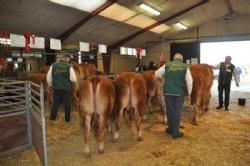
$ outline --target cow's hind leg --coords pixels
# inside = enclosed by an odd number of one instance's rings
[[[163,95],[159,95],[157,96],[159,103],[160,101],[161,110],[162,110],[164,114],[163,123],[167,123],[167,111],[166,113],[167,110],[164,96]]]
[[[116,142],[119,138],[119,132],[121,124],[121,120],[123,115],[123,112],[125,108],[121,108],[123,109],[120,109],[119,114],[115,119],[115,130],[113,138],[113,142]]]
[[[200,107],[196,104],[193,105],[194,111],[192,122],[193,125],[198,125],[198,121],[199,117]]]
[[[98,123],[99,123],[98,140],[98,152],[100,153],[104,153],[104,139],[106,126],[105,125],[104,116],[99,114],[99,118]]]
[[[211,93],[209,91],[209,95],[208,93],[206,100],[206,104],[205,111],[208,111],[209,109],[209,105],[211,97]]]
[[[91,118],[90,114],[85,114],[83,117],[83,123],[82,121],[83,129],[84,139],[85,143],[84,152],[86,157],[90,157],[91,155],[89,144],[88,144],[90,132],[90,128]]]
[[[153,96],[149,95],[147,103],[147,111],[148,113],[152,113],[152,107],[151,100],[152,102],[152,97]]]
[[[152,106],[151,102],[152,100],[152,96],[149,95],[147,101],[146,100],[147,107],[146,105],[147,113],[147,114],[151,114],[152,112]],[[143,116],[143,117],[144,122],[147,118],[146,115],[146,111]]]
[[[142,119],[143,113],[143,112],[144,111],[140,112],[142,110],[135,109],[135,120],[137,132],[137,139],[138,141],[142,141],[143,140],[142,135],[142,128],[141,130],[142,126],[142,122],[143,118]]]

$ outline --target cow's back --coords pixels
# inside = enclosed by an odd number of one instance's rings
[[[94,77],[99,78],[101,83],[97,86],[96,93],[96,100],[97,104],[96,107],[96,111],[99,113],[103,113],[100,111],[109,110],[109,112],[105,112],[107,119],[107,116],[111,117],[111,110],[113,109],[115,98],[115,88],[113,84],[112,80],[109,79],[104,76],[96,76]]]
[[[206,64],[197,64],[195,65],[191,65],[190,68],[191,74],[193,78],[193,90],[191,96],[191,100],[193,104],[196,98],[197,98],[197,94],[203,95],[208,95],[208,92],[209,94],[213,83],[213,72],[211,66],[210,66]]]
[[[190,71],[193,78],[193,87],[191,95],[191,104],[194,106],[195,110],[196,114],[195,112],[194,122],[196,123],[197,116],[204,112],[208,107],[211,95],[211,89],[213,82],[213,74],[212,67],[206,64],[198,64],[194,65],[190,65]]]
[[[123,72],[122,74],[121,72],[117,78],[118,80],[121,79],[126,83],[125,89],[128,88],[129,88],[130,102],[132,107],[138,106],[144,107],[141,105],[145,105],[146,97],[146,86],[145,82],[143,78],[140,74],[131,72]]]
[[[142,140],[142,129],[141,127],[146,100],[146,85],[144,80],[141,74],[130,72],[123,72],[118,74],[116,79],[114,83],[115,84],[117,96],[116,97],[116,105],[114,115],[117,115],[114,117],[116,125],[116,130],[114,133],[114,141],[116,141],[119,137],[120,124],[120,120],[122,115],[130,115],[130,116],[133,120],[132,116],[135,116],[134,120],[135,120],[136,127],[137,131],[137,140],[140,141]]]
[[[82,80],[79,85],[80,85],[80,88],[78,93],[79,97],[79,106],[80,108],[84,108],[84,110],[89,110],[89,112],[93,113],[94,111],[94,104],[93,106],[94,96],[93,91],[92,84],[90,80]]]
[[[84,110],[86,110],[91,113],[95,112],[100,113],[107,109],[108,107],[112,108],[114,103],[115,93],[115,89],[113,84],[111,80],[103,76],[93,76],[85,80],[82,80],[80,84],[79,97],[80,107],[84,108]],[[110,111],[109,114],[111,113]]]
[[[116,115],[120,114],[118,113],[119,109],[122,105],[129,105],[130,96],[128,80],[124,77],[120,76],[121,77],[116,77],[118,78],[114,81],[115,89],[115,93],[116,99],[115,106],[117,109],[116,108],[117,113]]]
[[[105,129],[108,125],[111,115],[113,108],[115,97],[115,89],[112,81],[104,76],[92,76],[80,82],[79,95],[79,103],[80,110],[79,108],[80,118],[82,123],[84,135],[85,145],[85,154],[88,158],[91,155],[90,148],[88,144],[90,130],[93,129],[95,137],[98,141],[98,149],[99,153],[104,153],[104,143]]]
[[[72,90],[74,101],[76,106],[78,107],[79,103],[79,97],[78,93],[80,84],[82,79],[85,79],[94,75],[93,69],[94,71],[95,67],[93,64],[76,64],[72,66],[74,70],[76,75],[77,81],[76,83],[73,83],[73,87]]]
[[[146,71],[142,73],[142,75],[144,79],[146,84],[147,94],[149,96],[154,96],[156,95],[157,85],[157,80],[155,76],[155,71],[151,70],[147,71]]]
[[[164,113],[164,115],[165,115],[166,111],[166,106],[163,92],[164,78],[156,78],[154,70],[150,70],[142,73],[142,75],[145,81],[146,85],[147,97],[146,101],[147,105],[147,109],[149,113],[152,112],[152,105],[160,104],[161,109]],[[164,122],[167,121],[166,115],[164,117]],[[144,120],[146,117],[147,116],[144,116]]]

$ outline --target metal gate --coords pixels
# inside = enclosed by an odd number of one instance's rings
[[[24,150],[31,147],[33,145],[43,165],[47,166],[48,162],[46,140],[45,124],[44,101],[44,92],[43,85],[38,85],[28,81],[18,81],[2,79],[0,77],[0,143],[0,156],[7,156]]]

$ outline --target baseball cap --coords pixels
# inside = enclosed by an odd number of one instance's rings
[[[63,56],[66,57],[71,58],[71,55],[67,53],[64,53]]]

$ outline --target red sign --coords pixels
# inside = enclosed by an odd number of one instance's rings
[[[1,38],[5,38],[5,42],[4,43],[6,51],[8,48],[8,43],[7,38],[8,40],[8,32],[6,31],[0,31],[0,38],[3,37]]]
[[[30,33],[31,32],[26,32],[24,33],[25,41],[25,46],[24,51],[25,53],[29,53],[30,51],[30,36],[32,39],[32,44],[35,44],[35,35]]]
[[[160,53],[160,61],[164,60],[163,59],[164,54],[162,50]]]
[[[142,49],[140,48],[136,48],[136,54],[137,58],[141,59],[142,57]]]
[[[24,51],[25,53],[29,53],[30,51],[30,39],[31,33],[30,32],[26,32],[24,33],[25,41],[25,46]]]

